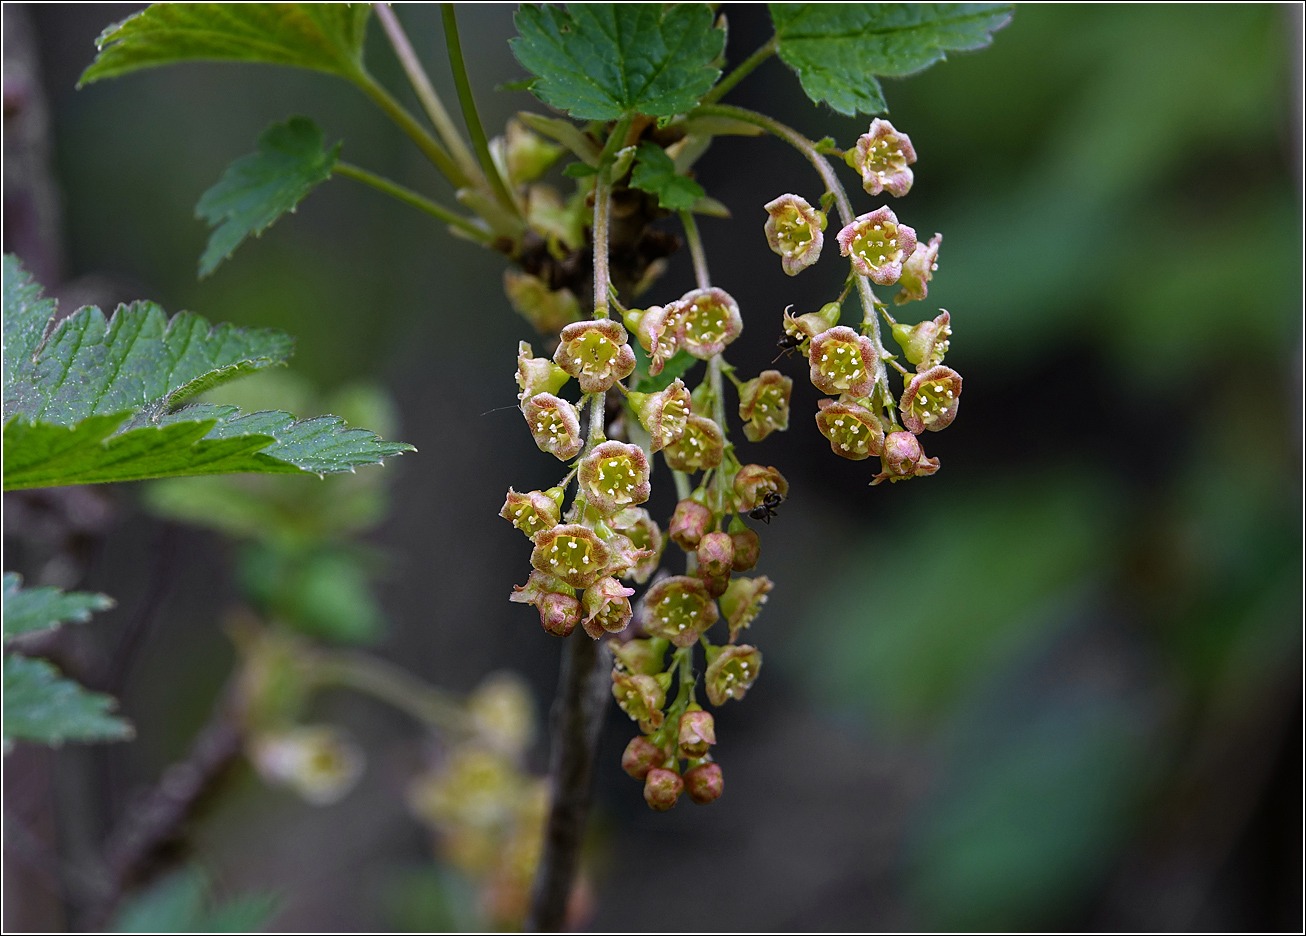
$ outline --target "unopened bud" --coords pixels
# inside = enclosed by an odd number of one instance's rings
[[[713,532],[703,536],[697,549],[697,556],[700,572],[705,578],[726,575],[731,571],[734,557],[734,544],[729,534],[721,532]]]
[[[621,763],[623,770],[634,779],[644,780],[651,769],[660,765],[666,760],[666,753],[646,736],[638,735],[631,739],[623,753]]]
[[[649,807],[660,812],[673,808],[684,788],[684,783],[679,774],[671,770],[658,767],[650,769],[645,777],[644,797]]]
[[[693,767],[685,773],[683,780],[686,791],[694,802],[701,805],[710,804],[722,795],[724,786],[722,771],[718,763],[710,762]]]
[[[730,534],[734,547],[734,557],[732,563],[732,569],[736,572],[743,572],[752,569],[756,564],[760,556],[760,538],[756,532],[747,528],[740,530],[732,530]]]
[[[555,394],[570,378],[568,374],[548,358],[533,356],[532,345],[522,340],[519,344],[516,378],[519,389],[518,399],[522,405],[533,396],[539,393]]]
[[[873,477],[871,484],[876,485],[886,480],[896,482],[919,476],[934,474],[939,469],[939,460],[935,458],[926,458],[917,437],[912,432],[902,431],[886,435],[883,454],[881,456],[881,472]]]
[[[515,586],[509,598],[510,602],[530,604],[536,606],[540,614],[542,626],[547,632],[556,636],[568,636],[579,622],[581,615],[581,605],[574,595],[574,589],[561,578],[535,570],[530,574],[526,586]]]
[[[708,507],[695,501],[687,499],[678,502],[672,516],[668,531],[669,537],[686,551],[695,550],[702,538],[714,524],[714,515]]]
[[[678,729],[678,743],[683,757],[702,757],[716,741],[713,715],[695,706],[694,710],[686,711],[680,718]]]

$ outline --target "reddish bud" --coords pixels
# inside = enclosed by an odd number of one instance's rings
[[[705,711],[698,709],[685,712],[680,719],[678,729],[678,741],[680,750],[685,757],[702,757],[716,741],[713,716]]]
[[[705,578],[726,575],[731,571],[734,557],[734,544],[729,534],[721,532],[712,532],[703,536],[697,549],[697,556],[700,572]]]
[[[645,776],[644,798],[651,809],[665,811],[674,807],[685,786],[680,775],[671,770],[660,768],[651,768]]]
[[[937,260],[942,238],[942,234],[936,233],[927,246],[918,242],[910,257],[905,261],[899,282],[902,288],[894,298],[894,303],[900,305],[910,301],[924,299],[928,294],[928,284],[938,267]]]
[[[689,576],[673,576],[653,584],[644,595],[643,602],[647,610],[646,631],[653,636],[666,638],[679,647],[691,646],[718,618],[718,608],[701,579]]]
[[[734,547],[734,557],[732,563],[732,570],[736,572],[747,571],[755,566],[760,556],[760,538],[756,532],[747,528],[729,533]]]
[[[888,434],[885,440],[884,451],[881,457],[881,472],[873,477],[870,485],[876,485],[886,480],[894,482],[935,473],[940,466],[937,458],[926,458],[916,435],[910,432],[901,431]]]
[[[741,334],[743,324],[738,305],[723,289],[713,288],[692,290],[668,307],[668,312],[678,319],[677,339],[679,346],[695,357],[705,360],[720,353]]]
[[[702,469],[714,468],[720,465],[724,454],[724,437],[721,430],[712,419],[691,414],[687,419],[685,431],[680,438],[663,449],[664,460],[671,469],[692,473]]]
[[[823,392],[832,395],[847,393],[857,397],[870,395],[875,383],[876,353],[872,341],[867,337],[846,326],[836,326],[812,338],[809,353],[811,383]]]
[[[823,244],[823,231],[826,225],[826,218],[824,214],[811,206],[805,199],[793,194],[785,194],[763,206],[769,215],[764,229],[770,248],[782,258],[782,266],[786,274],[793,276],[818,261]]]
[[[916,237],[914,229],[898,223],[896,216],[892,210],[885,206],[872,212],[861,215],[839,232],[838,239],[843,257],[851,256],[854,271],[881,285],[891,285],[899,280],[904,260],[911,256],[916,246]]]
[[[731,642],[737,639],[738,633],[749,626],[759,613],[773,587],[772,581],[766,575],[753,578],[745,578],[741,577],[733,579],[719,600],[720,611],[729,624]]]
[[[757,377],[745,383],[740,390],[739,416],[745,421],[744,431],[747,438],[754,442],[760,441],[774,431],[783,431],[788,429],[790,395],[792,391],[792,379],[775,370],[765,370]]]
[[[510,487],[506,500],[499,515],[508,520],[532,540],[540,533],[557,525],[560,519],[560,510],[558,502],[544,492],[536,491],[522,494],[516,492]]]
[[[691,409],[690,395],[680,378],[676,378],[665,390],[649,394],[630,392],[628,398],[637,415],[640,422],[652,439],[651,452],[655,452],[679,439],[684,432]]]
[[[722,771],[718,763],[710,762],[693,767],[684,775],[683,782],[687,791],[694,802],[701,805],[707,805],[722,796],[724,786]]]
[[[686,499],[678,502],[672,516],[668,531],[669,537],[686,551],[695,550],[702,538],[714,523],[714,515],[708,507],[695,501]]]
[[[650,491],[650,471],[647,457],[639,446],[615,441],[607,441],[598,445],[581,461],[579,471],[579,485],[582,496],[604,515],[612,514],[626,507],[641,503],[648,499]]]
[[[816,421],[819,431],[828,439],[835,454],[853,460],[861,460],[873,455],[878,455],[883,451],[884,430],[880,421],[871,410],[852,402],[823,399],[819,401]]]
[[[742,467],[735,477],[734,488],[740,499],[739,510],[746,513],[764,502],[768,494],[779,496],[782,500],[787,496],[788,488],[787,481],[777,469],[757,464],[750,464]]]
[[[889,121],[876,118],[872,122],[867,133],[858,138],[855,147],[846,155],[846,162],[862,175],[864,190],[871,195],[877,195],[884,191],[899,197],[908,193],[913,181],[913,172],[908,166],[916,161],[916,154],[908,136],[897,131]]]
[[[610,563],[611,557],[609,549],[591,529],[578,524],[562,524],[537,536],[531,558],[532,565],[535,569],[558,577],[573,587],[584,588],[593,583]]]
[[[515,586],[509,600],[515,603],[524,603],[536,606],[540,614],[542,627],[549,633],[558,636],[568,636],[579,622],[581,615],[581,604],[574,596],[574,590],[565,582],[554,576],[536,571],[531,573],[525,586]]]
[[[904,426],[913,433],[918,434],[925,430],[939,431],[951,424],[956,417],[962,385],[962,377],[949,367],[940,365],[914,376],[905,388],[899,404]]]
[[[635,368],[635,356],[628,344],[626,330],[620,323],[610,320],[593,320],[572,323],[561,330],[560,343],[554,355],[554,361],[566,372],[577,379],[584,393],[606,392],[616,381],[629,375]]]
[[[650,770],[662,764],[666,759],[666,753],[647,737],[642,735],[636,735],[628,744],[623,753],[621,763],[623,770],[634,779],[644,780]]]
[[[586,588],[582,597],[582,608],[585,615],[582,622],[586,632],[594,639],[599,639],[606,633],[616,633],[624,630],[631,620],[632,612],[629,597],[634,594],[634,590],[623,586],[615,578],[605,577]]]
[[[539,393],[529,398],[523,405],[523,412],[538,447],[564,461],[570,460],[580,451],[583,443],[580,432],[579,415],[573,404],[550,393]]]
[[[716,647],[708,651],[709,661],[705,676],[705,686],[709,700],[713,705],[720,706],[728,699],[741,700],[760,672],[762,657],[755,647],[748,645],[730,645],[722,647]]]

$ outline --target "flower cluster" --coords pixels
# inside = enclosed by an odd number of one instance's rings
[[[956,418],[962,386],[960,374],[942,364],[951,338],[949,312],[913,326],[898,323],[874,294],[869,284],[901,286],[894,299],[895,306],[926,298],[935,271],[943,235],[937,233],[926,243],[886,205],[851,219],[836,235],[842,256],[849,258],[851,270],[843,295],[814,312],[793,316],[785,310],[781,345],[807,357],[812,385],[832,398],[819,402],[816,424],[836,455],[854,460],[879,456],[881,469],[872,479],[872,484],[933,474],[939,467],[938,459],[925,457],[918,435],[946,428]],[[908,136],[878,118],[845,155],[845,161],[861,175],[866,193],[903,196],[911,189],[916,153]],[[783,256],[785,273],[796,273],[788,252],[777,247],[777,230],[794,230],[806,200],[786,194],[767,204],[766,239]],[[856,283],[865,312],[859,330],[840,324],[842,303]],[[879,317],[883,315],[913,372],[903,366],[881,345]],[[904,387],[900,396],[889,391],[887,363],[902,374]],[[821,245],[819,237],[808,240],[802,266],[815,262]],[[796,242],[793,234],[784,243],[790,251]]]

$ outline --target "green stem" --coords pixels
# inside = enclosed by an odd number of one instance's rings
[[[397,183],[347,162],[337,162],[333,169],[336,174],[359,181],[433,216],[457,228],[473,240],[488,245],[494,239],[491,234],[468,219]]]
[[[711,279],[707,264],[705,255],[696,221],[691,211],[687,210],[679,210],[679,216],[684,228],[694,267],[697,284],[699,289],[709,289],[711,285]]]
[[[687,473],[673,469],[672,472],[674,485],[677,493],[678,500],[685,500],[690,498],[692,492],[689,475]]]
[[[604,161],[600,165],[595,184],[594,197],[594,210],[591,236],[593,251],[594,285],[594,298],[593,319],[605,319],[609,318],[609,294],[610,284],[609,261],[609,237],[610,203],[612,184],[610,177],[611,161]]]
[[[451,697],[420,680],[404,669],[381,659],[353,651],[322,651],[313,658],[313,674],[320,682],[347,687],[368,694],[405,712],[434,729],[451,734],[470,735],[474,729],[463,707]]]
[[[453,3],[441,4],[444,30],[452,71],[463,116],[478,159],[496,197],[504,207],[519,217],[521,213],[516,201],[508,189],[492,158],[487,138],[479,117],[466,69],[461,46]]]
[[[777,51],[778,43],[778,36],[773,36],[770,40],[753,53],[724,78],[701,99],[703,104],[713,104],[727,93],[745,77]]]
[[[403,68],[424,110],[454,159],[470,179],[483,182],[480,168],[437,93],[406,35],[400,22],[388,3],[373,4],[373,11],[382,24],[393,49]]]
[[[457,188],[470,187],[473,183],[435,138],[367,72],[360,72],[354,78],[355,83],[406,133],[445,177]]]

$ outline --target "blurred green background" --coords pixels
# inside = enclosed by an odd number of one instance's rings
[[[909,484],[867,488],[871,468],[833,458],[811,419],[817,396],[793,358],[775,364],[795,377],[793,428],[741,453],[784,471],[792,496],[764,534],[760,567],[778,586],[753,632],[768,669],[745,703],[720,712],[717,735],[728,791],[717,805],[651,814],[617,762],[632,727],[610,711],[598,780],[595,929],[1297,929],[1301,923],[1301,420],[1302,384],[1300,7],[1250,5],[1024,5],[990,48],[885,86],[893,120],[920,153],[914,190],[893,206],[905,223],[945,238],[928,305],[949,309],[955,334],[948,362],[966,377],[966,401],[953,428],[924,440],[943,470]],[[62,251],[47,268],[67,301],[148,298],[216,320],[283,328],[299,338],[293,371],[324,396],[363,380],[385,387],[396,401],[398,436],[420,449],[389,467],[392,512],[368,540],[378,608],[366,611],[375,650],[460,693],[500,667],[525,673],[543,710],[552,695],[560,646],[505,596],[528,572],[520,535],[494,516],[508,485],[527,490],[555,479],[513,412],[515,340],[531,337],[502,294],[500,260],[374,192],[337,178],[203,282],[194,273],[208,232],[192,215],[196,199],[271,121],[310,114],[351,160],[449,202],[452,195],[414,147],[355,90],[324,75],[252,66],[190,64],[72,90],[100,28],[138,8],[130,5],[32,5],[26,9],[50,111],[52,172],[62,195]],[[222,536],[150,517],[136,488],[108,492],[114,517],[80,540],[77,564],[41,537],[33,503],[7,500],[7,563],[30,578],[114,593],[120,606],[74,648],[92,664],[150,623],[125,663],[124,708],[140,729],[134,744],[55,755],[47,837],[76,874],[93,865],[96,844],[137,791],[187,748],[233,662],[218,623],[239,592],[240,556]],[[320,704],[368,750],[368,775],[346,800],[316,809],[237,770],[191,826],[183,852],[209,869],[221,894],[270,887],[281,894],[274,930],[435,929],[444,910],[423,913],[428,844],[401,801],[423,745],[411,722],[343,694]],[[742,305],[746,330],[729,355],[745,376],[769,366],[784,305],[813,309],[839,290],[837,261],[789,280],[764,244],[762,204],[783,192],[821,194],[810,168],[778,141],[717,138],[696,176],[736,217],[701,225],[713,275]],[[523,75],[508,51],[512,6],[459,5],[464,47],[487,126],[540,105],[524,93],[489,90]],[[847,146],[866,125],[811,106],[779,61],[769,61],[727,98]],[[454,100],[436,7],[405,3],[398,11],[446,100]],[[728,4],[731,60],[740,60],[770,35],[763,7]],[[76,889],[64,884],[23,904],[52,927],[67,924]],[[396,93],[403,78],[373,22],[369,66]],[[679,297],[693,279],[682,251],[648,301]],[[665,474],[650,509],[664,521],[673,504]]]

